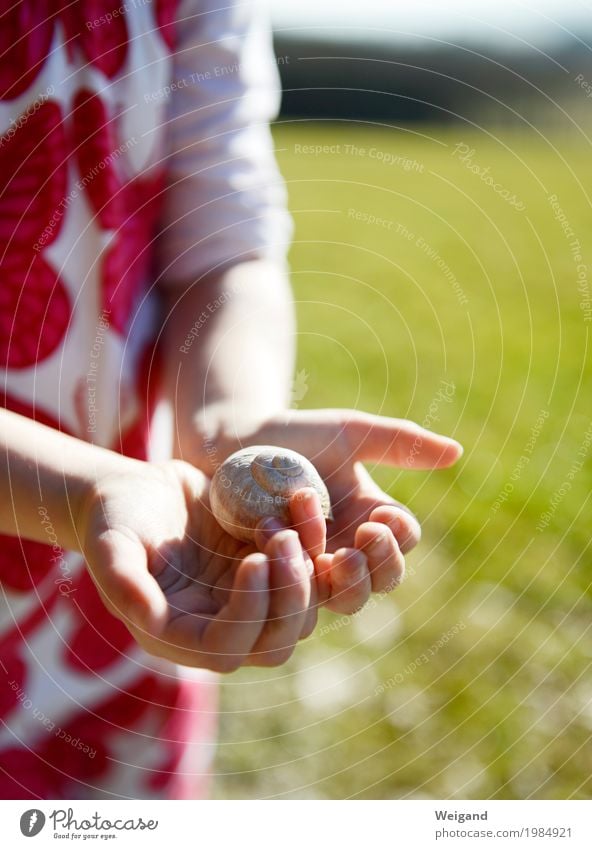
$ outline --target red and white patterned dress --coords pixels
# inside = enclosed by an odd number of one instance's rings
[[[91,0],[63,4],[49,0],[5,1],[0,26],[0,405],[81,438],[141,459],[164,456],[165,447],[150,419],[160,365],[154,342],[158,329],[158,288],[190,282],[209,269],[249,256],[283,257],[289,235],[283,187],[275,166],[268,124],[276,109],[279,93],[268,40],[249,4],[200,2]],[[52,540],[51,518],[40,501],[38,511],[48,535],[48,545],[0,536],[0,798],[194,798],[203,794],[214,745],[216,721],[216,681],[209,673],[183,669],[147,656],[102,604],[79,555],[60,551]]]

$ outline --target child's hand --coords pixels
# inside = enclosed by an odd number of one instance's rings
[[[241,434],[241,444],[268,444],[288,447],[301,453],[313,462],[329,488],[334,518],[328,529],[327,553],[315,558],[319,602],[336,612],[350,613],[363,605],[372,591],[381,592],[393,589],[400,581],[404,572],[404,554],[416,545],[421,535],[420,525],[411,512],[380,489],[361,462],[411,469],[445,468],[455,463],[462,453],[462,448],[455,440],[424,429],[412,421],[388,418],[350,410],[289,410],[251,428],[250,432]],[[229,440],[222,445],[221,456],[230,453],[240,446]]]
[[[150,653],[186,665],[227,672],[244,665],[274,666],[287,661],[299,639],[311,633],[316,622],[317,598],[310,557],[303,550],[297,533],[293,529],[260,536],[261,553],[227,535],[212,517],[208,503],[208,478],[187,463],[172,461],[164,464],[132,463],[127,474],[110,474],[98,480],[82,511],[79,530],[90,571],[109,610],[126,624],[139,643]],[[312,531],[318,551],[319,522]],[[306,540],[307,532],[305,523],[302,537]]]

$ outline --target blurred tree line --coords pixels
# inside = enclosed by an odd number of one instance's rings
[[[293,34],[275,33],[275,49],[284,91],[282,111],[283,116],[368,121],[401,122],[419,121],[446,122],[462,119],[476,122],[515,123],[571,123],[564,112],[579,123],[585,122],[592,107],[592,38],[566,32],[564,38],[545,48],[516,39],[494,42],[449,44],[425,38],[396,42],[345,41],[337,39],[312,39]]]

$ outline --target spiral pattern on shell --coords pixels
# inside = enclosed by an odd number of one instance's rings
[[[216,470],[210,488],[210,501],[213,514],[220,525],[233,537],[246,542],[253,542],[256,525],[261,519],[268,516],[274,517],[290,525],[289,500],[293,493],[304,487],[313,487],[319,495],[324,517],[332,518],[329,494],[323,481],[313,464],[306,458],[293,450],[272,446],[252,446],[240,450],[229,456]]]

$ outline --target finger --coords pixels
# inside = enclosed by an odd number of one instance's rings
[[[291,655],[304,627],[311,595],[311,583],[300,542],[297,533],[292,530],[285,530],[275,534],[267,546],[266,553],[270,562],[270,588],[271,592],[267,622],[251,653],[250,662],[262,666],[275,666],[285,662]]]
[[[407,506],[398,502],[380,488],[360,461],[354,464],[355,475],[363,493],[369,497],[374,503],[370,505],[365,520],[376,521],[382,521],[389,526],[394,534],[400,549],[404,553],[413,548],[421,540],[421,527],[416,517]]]
[[[303,547],[313,559],[323,553],[325,549],[327,528],[325,519],[322,512],[321,503],[318,493],[313,488],[304,488],[292,494],[289,507],[293,526],[298,533]]]
[[[283,530],[287,530],[287,526],[278,519],[274,517],[263,517],[255,528],[255,545],[261,552],[265,552],[268,544],[274,535]]]
[[[404,555],[418,544],[421,538],[421,527],[419,523],[411,513],[404,509],[388,505],[381,505],[371,511],[369,518],[370,522],[379,522],[388,526],[395,537],[400,550]]]
[[[300,640],[308,638],[315,630],[318,619],[318,611],[319,607],[317,586],[315,580],[311,581],[310,599],[308,609],[306,613],[304,624],[299,638]]]
[[[351,459],[417,469],[444,468],[454,464],[460,457],[463,451],[462,446],[454,439],[429,431],[412,421],[384,417],[363,413],[357,413],[346,420],[344,427],[347,442],[351,449]]]
[[[93,543],[92,557],[88,559],[89,571],[108,609],[129,627],[134,627],[153,635],[160,633],[164,627],[168,618],[168,605],[165,597],[157,582],[148,570],[147,557],[144,546],[139,542],[126,535],[114,530],[109,530],[98,537]]]
[[[403,578],[405,565],[404,560],[393,534],[384,524],[376,522],[366,522],[358,527],[355,536],[355,546],[366,554],[372,585],[372,591],[377,592],[388,592],[395,588]]]
[[[317,603],[319,607],[326,605],[331,596],[331,571],[334,555],[326,553],[321,555],[314,561],[315,577],[315,582],[317,597]]]
[[[206,660],[208,668],[223,672],[233,671],[241,665],[262,633],[268,616],[269,606],[269,562],[267,557],[260,553],[254,553],[247,556],[238,567],[229,600],[206,628],[202,637],[200,649]]]
[[[334,554],[331,570],[331,596],[326,606],[335,613],[352,613],[361,608],[367,601],[371,592],[371,580],[365,554],[357,549],[349,548],[341,548]]]
[[[323,552],[326,544],[326,522],[323,515],[319,497],[315,490],[311,488],[304,488],[294,493],[290,501],[290,510],[293,528],[298,532],[303,547],[311,558],[314,558]],[[255,530],[255,543],[260,550],[265,551],[267,544],[274,534],[287,527],[275,517],[265,517],[259,523]]]
[[[280,531],[288,529],[281,521],[274,517],[265,517],[259,523],[255,529],[255,544],[260,550],[265,551],[270,540]],[[314,576],[314,565],[312,559],[307,551],[303,549],[303,554],[305,563],[309,577]]]
[[[191,611],[189,605],[184,615],[173,617],[159,638],[141,642],[150,653],[186,666],[207,668],[220,672],[229,672],[238,668],[250,646],[265,623],[269,600],[269,579],[267,557],[258,553],[254,553],[245,558],[239,565],[235,574],[228,603],[220,610],[215,618],[199,604],[197,610]]]

